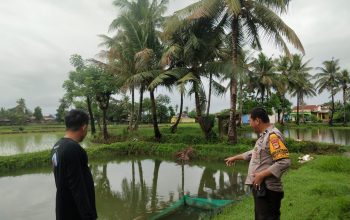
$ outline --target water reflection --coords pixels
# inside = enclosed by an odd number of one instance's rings
[[[34,133],[12,134],[0,134],[0,156],[10,155],[22,153],[32,152],[44,150],[53,148],[52,147],[65,133]],[[87,145],[84,142],[83,146]]]
[[[194,196],[205,198],[226,199],[236,199],[246,193],[244,189],[243,180],[246,178],[240,173],[246,173],[246,165],[238,166],[234,169],[225,167],[223,163],[204,163],[192,165],[182,164],[156,159],[149,159],[131,158],[100,164],[92,164],[90,167],[94,177],[96,193],[96,202],[99,219],[146,219],[180,199],[184,192]],[[4,220],[9,219],[54,219],[54,214],[55,188],[53,176],[49,168],[46,170],[31,171],[27,174],[21,174],[11,177],[10,176],[0,177],[0,219]]]
[[[350,130],[345,129],[329,128],[311,128],[313,129],[307,128],[280,128],[281,131],[285,136],[286,137],[298,140],[321,142],[337,144],[346,145],[350,145]],[[240,134],[241,136],[251,138],[256,138],[257,136],[256,134],[250,131],[241,131]]]
[[[50,149],[53,145],[59,138],[63,136],[63,133],[35,133],[29,134],[6,134],[0,135],[0,155],[10,155],[20,153],[31,152],[38,151],[46,149]]]
[[[184,192],[196,196],[203,198],[224,199],[234,199],[245,194],[243,180],[244,176],[239,172],[232,171],[225,168],[223,164],[214,166],[210,165],[204,167],[200,166],[180,165],[170,162],[155,160],[132,160],[128,162],[113,163],[93,166],[92,171],[95,178],[97,207],[100,219],[147,219],[155,213],[169,206],[175,201],[181,198]],[[125,172],[125,167],[129,167],[129,173]],[[120,174],[120,169],[124,169]]]

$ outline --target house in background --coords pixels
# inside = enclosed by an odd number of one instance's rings
[[[242,124],[249,124],[250,122],[249,123],[250,118],[250,114],[246,114],[242,116]],[[274,124],[275,123],[278,121],[277,116],[275,113],[273,115],[269,115],[269,117],[270,123]]]
[[[318,120],[327,121],[329,120],[330,116],[330,110],[328,106],[316,105],[303,105],[299,106],[299,116],[301,121],[304,118],[305,121],[311,121],[312,116],[314,115]],[[292,112],[290,115],[292,121],[296,121],[297,115],[297,106],[293,107]]]
[[[52,123],[56,122],[56,118],[52,115],[46,115],[48,116],[43,116],[43,122],[46,123]]]
[[[180,123],[193,123],[197,122],[195,120],[195,118],[190,118],[186,112],[183,112],[181,116]],[[171,119],[171,123],[173,124],[177,121],[178,115],[178,114],[174,116]]]

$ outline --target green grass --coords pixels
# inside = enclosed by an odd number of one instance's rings
[[[107,158],[112,159],[120,156],[131,155],[143,155],[156,156],[175,159],[176,152],[184,149],[190,145],[181,143],[177,144],[167,143],[157,143],[136,141],[134,142],[123,142],[106,145],[95,146],[86,148],[90,161],[98,160],[100,158]],[[23,170],[33,168],[37,168],[51,166],[50,150],[40,151],[40,152],[20,154],[9,156],[0,156],[0,175],[4,175],[9,172]],[[249,150],[251,146],[243,144],[238,144],[234,146],[226,144],[201,144],[193,146],[194,151],[193,160],[223,161],[227,156]]]
[[[333,126],[329,126],[329,124],[327,123],[301,123],[298,125],[295,123],[286,123],[284,126],[284,127],[289,128],[306,128],[317,129],[322,128],[339,129],[350,129],[350,127],[348,123],[345,127],[343,124],[344,123],[334,123]],[[281,128],[282,126],[278,124],[277,123],[277,127]]]
[[[350,166],[350,159],[342,156],[326,156],[318,155],[314,160],[303,165],[298,169],[292,169],[283,177],[285,196],[282,201],[281,214],[281,219],[287,220],[304,219],[327,219],[331,220],[336,219],[350,219],[350,180],[349,176]],[[251,195],[239,203],[237,203],[225,209],[223,213],[215,218],[216,220],[227,219],[254,219],[253,214],[253,200]]]
[[[65,130],[65,126],[62,124],[31,124],[27,125],[22,125],[4,126],[0,126],[0,134],[7,134],[34,133],[52,132],[63,131]]]

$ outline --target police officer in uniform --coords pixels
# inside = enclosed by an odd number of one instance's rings
[[[250,161],[248,171],[248,175],[245,184],[251,186],[254,198],[255,212],[255,220],[280,220],[280,209],[281,201],[284,195],[281,179],[282,174],[290,167],[291,163],[288,151],[285,145],[285,141],[280,131],[271,124],[266,110],[262,108],[256,108],[251,111],[250,118],[250,125],[253,129],[255,131],[260,134],[253,149],[252,150],[239,155],[233,156],[225,159],[227,165],[230,166],[237,160],[245,160]]]

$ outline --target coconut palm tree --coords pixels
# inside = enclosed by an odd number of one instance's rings
[[[303,58],[304,57],[298,54],[296,54],[292,56],[291,63],[289,80],[290,92],[292,97],[297,97],[297,118],[296,122],[298,126],[299,124],[299,110],[300,104],[304,103],[304,97],[311,97],[316,95],[315,88],[314,90],[314,85],[310,82],[311,78],[312,78],[309,72],[312,68],[307,66],[309,65],[310,60],[309,60],[305,62],[302,61]]]
[[[135,74],[135,64],[134,60],[135,52],[135,47],[130,43],[129,38],[126,31],[119,31],[118,34],[113,37],[110,37],[106,35],[100,35],[102,42],[99,46],[104,46],[109,49],[106,51],[102,51],[98,54],[100,58],[107,60],[109,64],[109,66],[105,63],[92,59],[92,61],[101,65],[108,66],[119,78],[123,83],[123,92],[130,91],[131,95],[131,105],[129,123],[129,130],[132,130],[134,119],[134,108],[135,98],[134,100],[135,86],[132,84],[128,83],[128,78]]]
[[[262,105],[264,103],[265,91],[266,93],[267,100],[270,92],[271,94],[270,90],[275,83],[275,71],[274,62],[272,58],[268,58],[265,54],[261,53],[260,53],[256,59],[255,58],[251,65],[252,70],[251,72],[253,82],[257,85],[258,92],[260,93],[261,97],[261,103]]]
[[[332,126],[333,124],[333,117],[335,109],[335,104],[334,97],[338,91],[337,89],[338,87],[337,77],[340,73],[338,72],[340,71],[339,60],[337,60],[331,59],[333,60],[324,61],[323,63],[323,67],[317,67],[317,68],[320,72],[315,75],[317,88],[319,94],[326,90],[330,92],[332,106],[331,109],[331,116],[329,121],[329,125]]]
[[[119,73],[123,76],[124,82],[124,86],[130,90],[132,103],[131,107],[129,128],[130,130],[137,129],[138,121],[141,120],[140,114],[142,113],[143,94],[152,79],[148,76],[146,81],[137,80],[133,79],[136,74],[150,70],[150,67],[155,67],[155,60],[160,59],[162,47],[159,40],[159,32],[158,30],[161,26],[163,19],[162,15],[166,9],[167,0],[163,0],[159,2],[155,0],[151,2],[147,0],[130,1],[126,0],[114,0],[114,5],[118,7],[122,12],[110,25],[110,31],[119,31],[112,39],[106,36],[102,36],[104,39],[104,44],[116,55],[115,59],[119,69]],[[135,109],[134,104],[134,94],[135,88],[140,88],[140,103],[138,117],[134,120]],[[158,127],[154,123],[157,138],[161,137]],[[150,91],[151,100],[154,100],[154,88]],[[151,105],[155,107],[155,103]]]
[[[279,15],[287,12],[287,8],[289,0],[276,1],[266,0],[251,0],[247,1],[237,0],[201,0],[175,13],[181,22],[175,23],[174,28],[180,26],[184,23],[200,21],[201,18],[207,18],[215,20],[218,25],[225,18],[225,26],[230,33],[232,44],[232,73],[230,81],[230,94],[231,98],[230,105],[230,117],[228,137],[230,143],[237,143],[236,122],[237,81],[238,67],[238,57],[241,46],[246,43],[254,48],[261,49],[260,36],[266,36],[280,48],[288,54],[290,54],[284,39],[286,39],[291,43],[299,50],[304,52],[303,47],[297,36],[291,28],[283,22]]]
[[[129,50],[127,62],[129,67],[126,73],[130,78],[137,73],[135,63],[136,55],[147,49],[161,50],[161,46],[158,41],[159,41],[158,30],[161,26],[163,19],[163,15],[166,9],[167,0],[163,0],[159,2],[155,0],[151,1],[147,0],[130,1],[126,0],[116,0],[112,3],[122,11],[122,14],[113,21],[110,26],[110,31],[120,30],[125,37],[124,39],[123,48],[119,47],[119,50]],[[142,82],[138,82],[138,84],[130,84],[129,86],[132,98],[132,103],[131,107],[129,129],[132,130],[137,129],[139,121],[141,119],[143,96],[146,86]],[[139,112],[135,122],[134,121],[135,108],[134,105],[134,91],[136,87],[140,88],[140,93]],[[130,80],[127,82],[136,82]]]
[[[183,105],[185,90],[185,83],[187,83],[182,81],[182,83],[179,83],[178,88],[178,89],[180,93],[180,103],[179,114],[175,123],[171,126],[170,131],[171,129],[171,133],[175,133],[177,129],[177,127],[180,122],[182,115],[183,109]]]
[[[346,100],[347,100],[349,96],[348,91],[349,90],[350,78],[348,70],[343,69],[337,77],[337,82],[342,86],[338,88],[338,90],[342,90],[343,96],[343,101],[344,113],[343,118],[344,116],[343,123],[345,126],[346,124]]]
[[[277,97],[278,95],[280,102],[281,100],[281,108],[277,110],[278,112],[278,122],[282,124],[283,126],[284,122],[284,116],[286,109],[286,105],[288,104],[288,100],[286,99],[286,95],[288,91],[290,83],[291,78],[290,73],[291,75],[291,58],[287,56],[280,56],[279,59],[275,60],[276,69],[277,75],[275,83],[273,86],[276,91]]]
[[[162,60],[171,69],[176,69],[181,72],[183,77],[191,78],[190,83],[191,87],[189,90],[189,94],[195,94],[196,117],[198,122],[207,139],[213,135],[212,129],[213,124],[209,122],[208,117],[203,116],[204,108],[206,101],[206,96],[202,80],[202,78],[210,75],[216,72],[207,66],[211,63],[214,62],[220,52],[220,47],[222,46],[222,42],[221,38],[224,32],[222,25],[218,25],[216,28],[212,28],[214,21],[204,18],[195,23],[189,22],[180,26],[176,26],[180,21],[176,15],[169,18],[166,22],[164,29],[164,39],[167,44],[167,47]],[[214,84],[213,89],[218,84],[212,80],[210,84]]]

